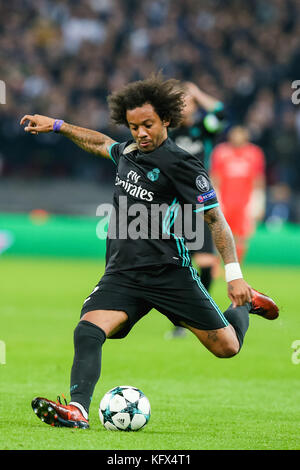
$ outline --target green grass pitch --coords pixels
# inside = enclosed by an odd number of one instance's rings
[[[156,311],[152,311],[137,324],[126,339],[120,340],[107,340],[104,346],[101,378],[96,388],[90,411],[90,430],[51,428],[38,420],[31,408],[32,397],[39,395],[52,399],[63,392],[69,400],[69,378],[73,355],[73,331],[78,321],[81,305],[101,276],[104,266],[92,261],[16,258],[3,256],[0,261],[1,269],[0,338],[6,345],[6,364],[0,364],[0,449],[20,450],[73,449],[144,450],[259,449],[300,449],[300,364],[292,360],[292,343],[300,338],[299,294],[300,272],[297,268],[244,266],[245,279],[254,287],[273,296],[281,308],[279,320],[272,322],[251,315],[249,328],[241,353],[230,359],[218,359],[206,350],[190,332],[184,339],[166,340],[164,334],[172,327],[168,320]],[[136,433],[106,431],[99,422],[98,407],[101,398],[105,392],[116,385],[132,385],[140,388],[151,401],[152,413],[148,426]],[[228,306],[225,283],[220,279],[213,286],[212,295],[223,310]]]

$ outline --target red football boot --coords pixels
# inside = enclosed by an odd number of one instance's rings
[[[252,288],[252,295],[251,308],[250,313],[257,314],[269,320],[275,320],[279,315],[279,311],[278,307],[274,301],[268,296],[259,292]]]
[[[76,406],[72,405],[67,405],[66,399],[65,401],[66,405],[62,405],[59,396],[57,402],[52,401],[45,398],[37,397],[33,399],[31,404],[34,412],[36,413],[37,417],[47,424],[58,427],[65,427],[80,428],[85,429],[89,428],[89,424],[88,420],[84,417],[81,411]]]

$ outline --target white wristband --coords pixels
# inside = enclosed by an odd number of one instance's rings
[[[242,272],[241,271],[240,264],[236,262],[232,263],[229,263],[224,266],[225,268],[225,278],[226,282],[230,282],[230,281],[243,278]]]

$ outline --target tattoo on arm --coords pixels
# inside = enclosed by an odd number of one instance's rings
[[[233,236],[230,228],[224,216],[219,207],[211,209],[204,212],[204,220],[208,225],[211,231],[214,242],[219,252],[222,257],[224,264],[234,262],[238,262],[235,244]]]
[[[108,150],[108,147],[115,141],[109,137],[99,132],[92,130],[69,124],[63,122],[60,132],[62,134],[71,140],[77,145],[87,152],[102,156],[106,158],[110,157]]]

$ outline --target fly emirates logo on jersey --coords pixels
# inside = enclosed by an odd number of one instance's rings
[[[132,196],[137,198],[143,200],[150,202],[154,200],[153,199],[154,193],[143,188],[139,183],[140,176],[134,171],[132,170],[127,173],[127,180],[121,179],[118,174],[116,175],[115,186],[122,186],[125,192]]]

